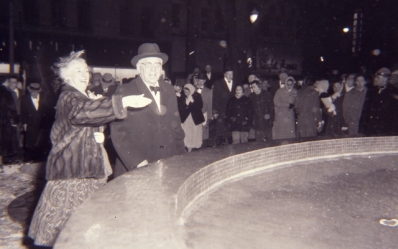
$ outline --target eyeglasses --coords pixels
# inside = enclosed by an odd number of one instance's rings
[[[153,63],[149,62],[142,62],[144,63],[139,63],[141,64],[147,69],[149,69],[153,67],[153,68],[158,69],[162,66],[162,63],[158,62]]]
[[[184,88],[184,90],[186,90],[190,91],[190,89],[188,88]]]

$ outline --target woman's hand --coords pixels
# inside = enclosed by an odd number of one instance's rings
[[[187,97],[187,102],[189,102],[193,103],[194,101],[193,97],[191,96],[193,95],[191,95]]]
[[[141,108],[146,106],[150,104],[152,101],[151,99],[144,97],[144,94],[140,94],[142,95],[132,95],[126,96],[122,98],[123,107],[126,108],[126,107]]]

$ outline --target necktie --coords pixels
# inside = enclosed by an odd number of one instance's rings
[[[150,90],[154,92],[155,94],[156,95],[159,90],[160,92],[160,89],[157,85],[156,87],[150,86]]]

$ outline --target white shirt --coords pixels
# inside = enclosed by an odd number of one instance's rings
[[[224,77],[225,82],[226,82],[230,92],[232,91],[232,88],[233,83],[232,79],[229,83],[228,80]]]
[[[210,81],[211,75],[211,73],[205,73],[207,74],[207,77]]]
[[[31,95],[31,98],[36,110],[40,109],[39,108],[39,105],[40,95],[38,95],[37,98],[33,98]]]
[[[280,88],[286,87],[285,86],[284,82],[283,84],[282,81],[279,81]]]
[[[19,98],[19,91],[16,87],[13,91],[16,93],[17,98]]]
[[[146,84],[145,84],[148,88],[148,89],[152,95],[158,107],[160,113],[161,111],[160,96],[160,91],[157,92],[155,96],[155,92],[154,92],[150,90],[150,86]],[[159,86],[158,82],[155,87],[159,87]]]
[[[349,87],[346,85],[345,84],[345,88],[346,92],[347,92],[351,91],[354,87],[355,86]]]

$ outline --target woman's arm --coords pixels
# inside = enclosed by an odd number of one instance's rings
[[[121,96],[117,95],[112,96],[112,98],[104,97],[99,99],[93,100],[79,94],[75,92],[70,92],[62,96],[62,102],[67,111],[68,118],[72,124],[79,125],[90,125],[95,126],[105,124],[118,118],[123,118],[127,116],[127,112],[123,105]]]

